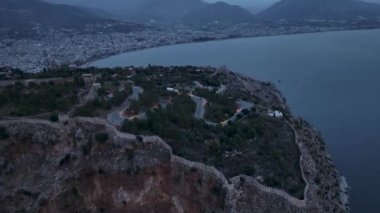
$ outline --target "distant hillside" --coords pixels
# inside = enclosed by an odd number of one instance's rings
[[[150,22],[164,24],[182,23],[189,24],[203,24],[217,21],[219,24],[220,22],[235,23],[246,22],[252,20],[252,15],[249,11],[242,8],[241,7],[219,2],[215,3],[209,3],[203,0],[110,0],[106,1],[100,0],[45,0],[51,2],[60,2],[75,5],[86,6],[84,7],[102,9],[115,17],[130,21],[144,23]]]
[[[227,4],[223,2],[218,2],[216,3],[207,5],[197,10],[192,11],[183,17],[183,21],[188,24],[202,24],[211,22],[222,23],[229,23],[234,24],[239,23],[250,22],[254,19],[252,14],[248,11],[238,6],[234,6]]]
[[[0,27],[17,28],[23,28],[32,27],[37,25],[47,27],[80,28],[87,24],[107,23],[114,22],[113,20],[104,18],[96,15],[88,10],[73,6],[47,3],[37,0],[0,0]]]
[[[270,20],[278,20],[282,19],[291,20],[322,19],[337,20],[350,20],[355,19],[359,17],[380,17],[380,4],[369,3],[353,0],[282,0],[271,7],[258,14],[259,17]]]
[[[213,3],[207,3],[202,0],[145,0],[144,4],[140,5],[138,9],[126,16],[124,16],[132,20],[145,21],[152,21],[164,23],[175,23],[194,24],[221,23],[232,23],[232,24],[253,21],[253,15],[248,11],[240,7],[221,2]]]
[[[118,15],[128,20],[144,22],[150,21],[170,23],[176,22],[182,20],[180,19],[191,11],[200,9],[207,6],[207,4],[201,0],[143,0],[140,4],[132,10],[128,8],[124,8],[119,10]]]

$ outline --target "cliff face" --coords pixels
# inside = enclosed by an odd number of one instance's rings
[[[36,120],[0,121],[0,128],[5,128],[10,138],[0,141],[0,209],[4,212],[24,211],[29,212],[190,212],[330,212],[344,212],[344,208],[329,197],[324,198],[317,195],[317,187],[315,183],[308,187],[306,200],[299,200],[291,197],[281,190],[271,189],[261,185],[248,176],[239,176],[227,181],[221,173],[212,167],[188,161],[173,155],[169,146],[158,137],[141,137],[120,133],[100,119],[89,119],[79,118],[71,120],[65,125]],[[307,180],[312,181],[319,167],[309,161],[314,159],[307,150],[305,150],[308,163],[303,162]],[[321,182],[333,180],[337,174],[330,160],[325,162],[331,167],[325,169],[335,174],[319,177]],[[99,140],[99,135],[108,135],[103,140]]]
[[[51,124],[39,121],[30,121],[10,122],[5,125],[11,137],[6,141],[2,141],[2,156],[0,208],[7,212],[12,212],[20,210],[47,212],[96,212],[121,211],[140,212],[157,210],[163,212],[179,212],[183,210],[197,212],[211,210],[222,211],[225,194],[222,188],[222,181],[213,172],[201,170],[181,164],[181,160],[176,160],[171,154],[171,149],[156,137],[145,138],[140,142],[133,136],[121,134],[101,122],[95,121],[74,120],[67,126]],[[107,131],[110,137],[107,141],[100,143],[94,140],[96,133]]]

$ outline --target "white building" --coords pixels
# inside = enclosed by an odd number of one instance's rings
[[[277,110],[273,111],[271,109],[268,113],[268,116],[278,118],[283,118],[284,116],[285,115],[281,112]]]

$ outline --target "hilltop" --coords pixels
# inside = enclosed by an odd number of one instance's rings
[[[162,67],[103,69],[88,69],[47,71],[32,75],[9,69],[1,75],[9,80],[0,81],[0,162],[0,208],[8,212],[20,210],[64,212],[71,211],[139,211],[143,208],[153,208],[158,211],[173,212],[183,211],[202,212],[243,212],[247,209],[262,212],[345,212],[346,208],[339,174],[329,156],[322,138],[307,122],[293,117],[280,93],[272,84],[254,80],[229,71],[224,68],[198,67]]]

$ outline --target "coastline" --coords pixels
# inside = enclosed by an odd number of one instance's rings
[[[317,212],[329,212],[324,209],[339,210],[343,212],[349,211],[347,205],[342,202],[342,189],[344,185],[336,168],[328,152],[325,148],[323,140],[320,134],[307,122],[301,119],[293,117],[281,93],[274,85],[253,79],[240,74],[231,72],[226,70],[221,71],[230,73],[228,78],[232,88],[240,88],[252,95],[258,89],[272,94],[262,100],[271,106],[276,105],[283,109],[286,115],[284,120],[291,128],[294,133],[294,143],[298,145],[299,155],[297,162],[300,168],[305,185],[303,198],[297,198],[293,196],[288,192],[279,188],[274,188],[266,186],[258,182],[253,178],[242,175],[234,176],[228,181],[226,176],[212,166],[208,166],[204,163],[195,163],[194,161],[180,160],[191,165],[186,169],[196,168],[195,164],[200,166],[206,168],[203,174],[210,172],[215,176],[218,182],[222,182],[227,191],[228,199],[226,205],[233,209],[243,209],[239,205],[243,204],[253,209],[257,207],[255,202],[262,203],[272,203],[276,206],[267,205],[267,208],[283,208],[278,206],[282,205],[288,210],[284,212],[308,212],[312,210],[320,210]],[[68,128],[72,124],[78,122],[89,128],[100,125],[102,130],[107,129],[107,132],[112,132],[112,137],[125,134],[116,130],[116,126],[110,124],[103,119],[95,118],[74,118],[69,120],[67,124],[61,124],[31,119],[20,118],[15,120],[5,121],[0,121],[0,124],[13,124],[22,127],[22,123],[26,122],[34,128],[39,128],[39,122],[47,126],[51,124],[61,129]],[[171,156],[175,166],[179,156],[174,155],[168,143],[160,139],[156,136],[152,136],[157,138],[164,148]],[[128,133],[128,139],[132,140],[137,137]],[[147,155],[146,159],[153,158],[157,155]],[[77,136],[82,131],[77,130],[75,134]],[[11,132],[20,132],[13,129]],[[202,169],[198,166],[197,172]],[[144,136],[142,142],[146,141]],[[234,202],[236,198],[239,202]]]
[[[321,33],[344,31],[369,30],[373,30],[380,29],[380,26],[342,26],[320,27],[306,25],[302,26],[261,27],[243,28],[239,27],[226,29],[221,31],[216,30],[202,31],[192,30],[187,28],[153,29],[129,34],[121,33],[93,34],[51,34],[39,39],[23,39],[17,40],[7,39],[0,42],[0,67],[6,67],[18,69],[32,73],[40,72],[45,69],[55,69],[59,67],[75,68],[88,67],[94,62],[114,56],[123,54],[133,52],[176,45],[180,45],[239,39],[247,39],[264,37],[281,36]],[[173,33],[179,34],[173,38]]]
[[[341,201],[346,207],[349,212],[350,210],[350,208],[349,203],[350,205],[349,197],[350,199],[349,193],[351,188],[347,181],[346,177],[342,175],[341,177],[340,184],[341,193],[340,196]]]
[[[369,28],[347,29],[335,29],[323,31],[309,31],[292,33],[270,34],[266,35],[250,36],[246,36],[230,38],[217,39],[202,41],[185,42],[181,42],[174,44],[166,44],[155,46],[136,49],[132,50],[128,50],[124,52],[116,52],[116,53],[105,56],[97,57],[93,57],[87,61],[83,63],[78,64],[78,67],[82,68],[91,67],[92,67],[91,64],[97,61],[98,61],[112,57],[129,53],[142,51],[150,49],[156,49],[164,47],[168,47],[180,45],[197,44],[201,44],[205,43],[222,41],[237,40],[246,39],[261,38],[272,37],[293,36],[297,35],[314,34],[320,34],[329,33],[340,32],[361,31],[365,31],[380,30],[380,26],[376,28]]]

